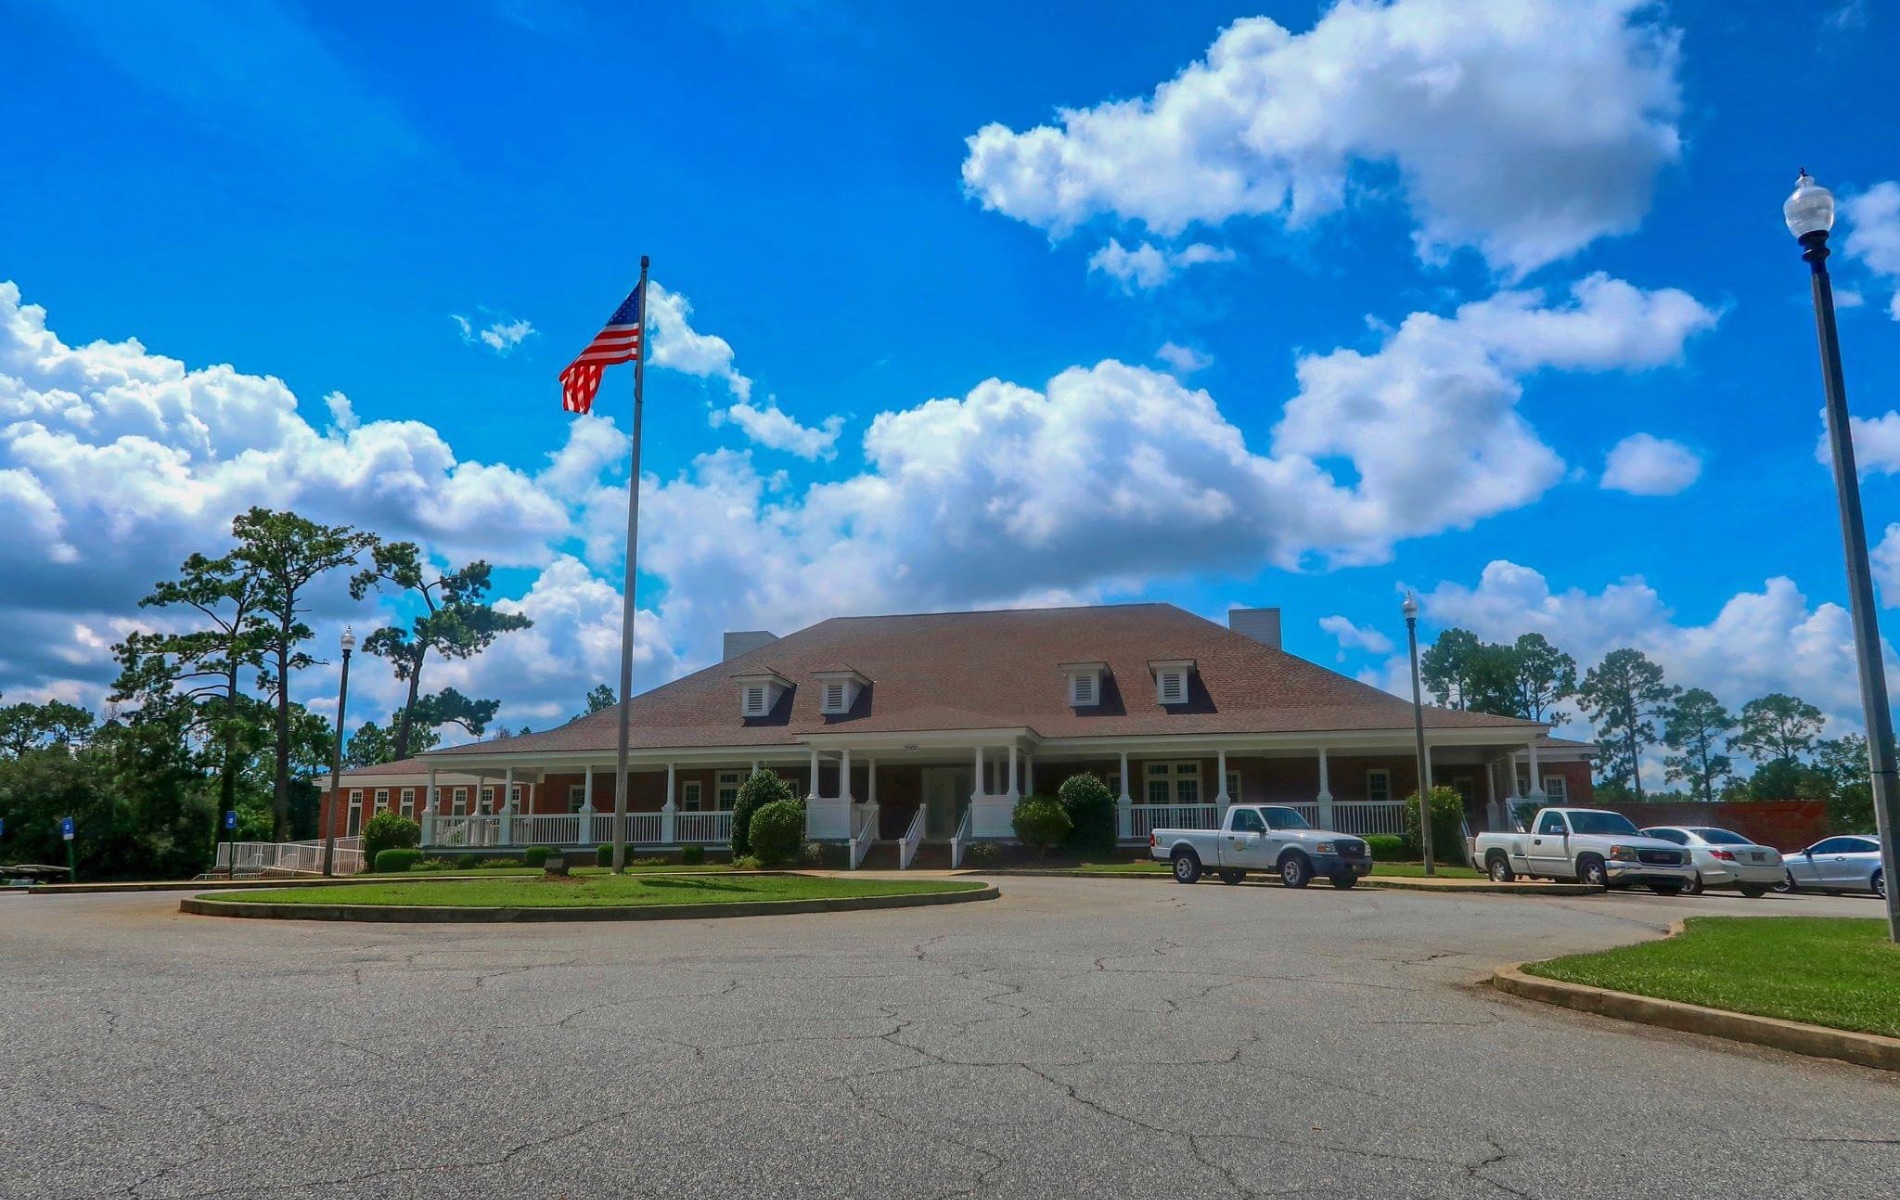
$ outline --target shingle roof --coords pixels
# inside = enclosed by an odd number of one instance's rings
[[[1045,738],[1410,729],[1411,703],[1167,604],[1124,605],[830,619],[632,698],[632,744],[636,749],[788,745],[809,734],[917,732],[1028,727]],[[432,752],[444,754],[593,751],[615,746],[617,710],[609,708],[545,732]],[[871,680],[847,716],[823,716],[813,674],[847,662]],[[767,718],[743,719],[734,675],[770,670],[797,684]],[[1158,707],[1148,662],[1190,658],[1197,664],[1188,705]],[[1100,706],[1071,708],[1061,663],[1106,662]],[[1428,727],[1529,731],[1536,722],[1427,707]]]

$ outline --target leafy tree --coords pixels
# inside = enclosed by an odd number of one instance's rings
[[[360,556],[378,543],[376,536],[347,527],[322,525],[292,513],[253,507],[233,521],[232,532],[238,543],[230,557],[255,578],[258,588],[258,650],[267,663],[259,683],[272,696],[276,709],[273,801],[274,835],[279,841],[288,838],[291,821],[292,701],[290,693],[290,675],[318,661],[298,648],[314,635],[301,617],[308,611],[306,590],[315,579],[332,570],[356,564]]]
[[[259,579],[229,555],[216,559],[193,553],[182,565],[177,580],[160,582],[140,602],[140,607],[187,607],[195,611],[204,627],[184,633],[135,633],[114,650],[122,667],[111,700],[137,700],[142,706],[175,698],[192,707],[192,725],[219,746],[219,809],[235,810],[243,740],[253,729],[244,712],[241,672],[263,668]]]
[[[1644,799],[1639,765],[1643,749],[1658,740],[1653,717],[1674,698],[1677,690],[1665,682],[1662,668],[1633,647],[1611,650],[1598,665],[1588,671],[1577,693],[1581,706],[1592,719],[1604,744],[1603,772],[1609,783],[1631,785],[1638,803]]]
[[[96,725],[94,715],[86,709],[54,699],[41,704],[22,702],[0,707],[0,752],[18,759],[34,749],[60,748],[68,750],[84,745]]]
[[[1468,708],[1471,694],[1473,667],[1482,645],[1476,635],[1464,629],[1454,627],[1441,632],[1434,644],[1420,655],[1420,680],[1438,705],[1458,709]]]
[[[1831,792],[1830,781],[1822,773],[1807,765],[1792,759],[1778,758],[1762,764],[1747,781],[1746,799],[1756,800],[1827,799]]]
[[[399,724],[401,713],[392,713],[387,724],[379,725],[374,722],[365,722],[347,740],[343,760],[346,771],[397,760],[395,732]],[[412,748],[415,753],[422,753],[435,747],[441,739],[433,728],[419,724],[412,732]]]
[[[1019,841],[1033,850],[1041,857],[1046,857],[1050,850],[1063,843],[1073,828],[1072,821],[1061,805],[1053,800],[1029,798],[1018,802],[1013,813],[1013,829]]]
[[[440,742],[440,736],[436,731],[442,726],[452,724],[479,738],[499,708],[499,700],[472,700],[451,686],[438,692],[418,698],[414,711],[409,748],[411,754],[419,754]],[[419,740],[426,737],[427,745]],[[520,732],[528,733],[525,726]]]
[[[1704,802],[1713,802],[1722,781],[1732,774],[1732,759],[1720,751],[1723,741],[1737,725],[1737,721],[1713,694],[1702,688],[1690,688],[1679,695],[1662,711],[1664,744],[1677,753],[1664,758],[1666,781],[1686,782],[1694,799]]]
[[[609,684],[598,684],[588,692],[585,699],[585,716],[613,707],[617,702],[615,691]]]
[[[1064,780],[1058,790],[1058,797],[1073,826],[1066,845],[1077,854],[1107,854],[1114,850],[1117,837],[1116,799],[1104,781],[1094,774],[1079,773]]]
[[[796,802],[791,788],[776,772],[761,770],[750,776],[741,786],[735,799],[731,819],[730,849],[734,859],[752,854],[751,835],[751,824],[754,813],[767,805],[783,802]]]
[[[1575,695],[1577,690],[1577,667],[1573,658],[1550,643],[1542,634],[1533,632],[1520,635],[1510,649],[1513,660],[1515,710],[1508,714],[1555,725],[1563,723],[1566,717],[1553,710],[1556,704]]]
[[[1859,734],[1849,734],[1839,738],[1820,741],[1815,747],[1815,770],[1827,783],[1830,821],[1836,831],[1870,833],[1876,829],[1872,795],[1870,763],[1866,739]]]
[[[1778,761],[1798,762],[1813,749],[1825,723],[1825,717],[1818,707],[1785,693],[1772,693],[1745,703],[1740,714],[1740,732],[1730,740],[1731,747],[1742,751],[1761,764]]]
[[[1465,812],[1463,798],[1455,789],[1440,785],[1430,789],[1430,801],[1434,862],[1443,865],[1465,865],[1468,859],[1463,823]],[[1405,799],[1405,846],[1410,853],[1422,853],[1422,829],[1418,793],[1414,793]]]
[[[806,822],[804,805],[788,799],[764,804],[751,814],[748,821],[748,850],[763,866],[775,866],[790,860],[803,844]]]
[[[478,560],[456,570],[436,572],[413,542],[380,543],[372,550],[372,566],[357,573],[351,580],[351,595],[359,600],[372,588],[387,582],[418,599],[425,609],[405,627],[392,625],[377,630],[365,640],[365,651],[389,659],[399,680],[407,683],[408,689],[395,740],[395,758],[408,758],[412,752],[411,731],[417,719],[422,673],[431,651],[443,659],[466,659],[484,650],[502,633],[529,628],[533,622],[523,614],[498,612],[485,598],[491,586],[491,564]],[[486,717],[470,729],[478,737]]]

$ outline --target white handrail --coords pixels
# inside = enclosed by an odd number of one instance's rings
[[[972,810],[966,807],[950,841],[951,861],[952,870],[960,868],[965,851],[971,840],[972,820]]]
[[[920,803],[907,831],[899,843],[899,869],[909,869],[923,838],[926,825],[927,804]]]
[[[858,826],[850,841],[850,869],[857,870],[867,854],[875,838],[878,820],[878,814],[875,808],[855,814]]]

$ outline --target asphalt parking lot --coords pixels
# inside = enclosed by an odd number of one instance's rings
[[[29,1200],[75,1197],[302,1197],[1091,1196],[1322,1194],[1333,1197],[1890,1197],[1900,1172],[1900,1082],[1883,1073],[1546,1009],[1473,986],[1496,965],[1650,937],[1686,913],[1880,915],[1871,899],[1809,897],[1663,899],[1639,893],[1561,900],[1014,877],[1000,901],[947,908],[706,922],[509,926],[389,926],[243,921],[178,915],[176,894],[0,898],[0,1196]]]

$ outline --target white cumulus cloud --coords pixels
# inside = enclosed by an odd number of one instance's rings
[[[1185,376],[1210,366],[1214,360],[1212,356],[1198,349],[1168,341],[1156,350],[1156,358],[1167,364],[1171,371],[1179,376]]]
[[[1105,246],[1089,259],[1088,266],[1091,271],[1098,271],[1116,280],[1124,291],[1147,290],[1165,285],[1186,268],[1199,264],[1230,262],[1236,257],[1232,251],[1201,243],[1193,243],[1176,250],[1142,241],[1134,250],[1127,249],[1114,237]]]
[[[531,323],[524,319],[498,318],[479,328],[468,316],[451,313],[451,318],[456,324],[465,343],[483,345],[499,354],[507,354],[536,332]]]
[[[1339,661],[1345,661],[1349,650],[1356,650],[1379,654],[1391,653],[1394,644],[1387,635],[1374,628],[1361,628],[1343,615],[1330,615],[1320,619],[1318,623],[1321,629],[1334,637],[1340,645]]]
[[[1430,260],[1458,247],[1476,247],[1493,266],[1520,274],[1574,253],[1597,238],[1634,230],[1649,207],[1654,179],[1680,156],[1677,32],[1656,23],[1657,6],[1636,0],[1338,0],[1307,32],[1295,34],[1267,17],[1242,18],[1222,31],[1204,56],[1146,96],[1058,110],[1057,123],[1020,131],[992,123],[968,138],[962,180],[984,206],[1062,236],[1098,216],[1140,223],[1165,236],[1243,216],[1272,215],[1294,228],[1391,189],[1388,171],[1412,214],[1419,251]]]
[[[804,425],[785,413],[773,401],[762,408],[742,402],[714,412],[712,423],[716,426],[729,422],[742,429],[754,443],[772,449],[780,450],[808,460],[835,458],[837,441],[845,419],[835,413],[815,427]]]
[[[1845,200],[1840,211],[1850,227],[1842,249],[1846,255],[1859,261],[1888,285],[1900,288],[1900,183],[1888,180]],[[1896,290],[1889,307],[1890,316],[1900,321],[1900,290]]]
[[[734,349],[725,338],[696,331],[691,324],[692,306],[686,297],[665,288],[656,281],[649,284],[648,315],[652,341],[650,363],[697,377],[719,379],[725,383],[736,399],[742,402],[750,398],[752,380],[736,370]]]
[[[1676,441],[1658,438],[1646,433],[1637,433],[1621,439],[1609,452],[1601,482],[1603,488],[1645,496],[1667,496],[1683,491],[1695,482],[1701,473],[1702,461],[1691,449]]]

